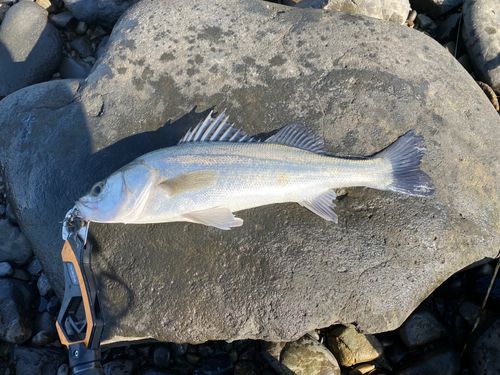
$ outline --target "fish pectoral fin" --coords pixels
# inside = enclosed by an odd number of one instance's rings
[[[183,174],[174,178],[162,181],[159,185],[166,193],[170,197],[175,195],[202,189],[210,187],[216,184],[218,177],[217,171],[213,170],[201,170]]]
[[[224,230],[228,230],[232,227],[237,227],[243,225],[243,219],[235,217],[231,210],[229,208],[221,207],[206,210],[191,212],[182,216],[190,221],[208,226],[212,226]]]
[[[332,201],[336,199],[336,195],[334,191],[330,190],[320,195],[315,197],[311,200],[304,200],[297,202],[302,206],[308,209],[319,216],[329,221],[338,222],[338,217],[332,209],[336,206]]]

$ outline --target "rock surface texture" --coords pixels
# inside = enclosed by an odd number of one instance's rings
[[[183,223],[150,225],[90,224],[90,238],[94,246],[92,264],[100,291],[106,325],[103,342],[153,337],[161,341],[197,343],[209,340],[250,338],[277,341],[295,340],[314,328],[354,322],[367,334],[396,329],[425,297],[453,273],[478,260],[495,257],[500,246],[499,159],[500,120],[479,87],[447,51],[431,39],[411,29],[357,15],[312,9],[295,9],[257,1],[233,0],[224,2],[204,1],[193,6],[183,1],[144,1],[129,9],[116,26],[104,52],[86,81],[53,81],[20,90],[0,102],[0,155],[8,194],[14,212],[50,280],[51,286],[61,296],[63,291],[61,221],[68,209],[95,183],[147,151],[176,144],[186,131],[213,110],[219,112],[226,108],[231,120],[249,134],[265,135],[293,121],[300,121],[324,138],[331,152],[340,155],[369,155],[380,150],[411,129],[425,137],[427,149],[422,168],[432,177],[437,193],[428,200],[362,188],[350,188],[338,192],[341,197],[336,203],[339,224],[329,223],[296,204],[273,205],[240,212],[244,225],[229,231]]]
[[[47,80],[56,72],[62,57],[62,43],[58,30],[48,22],[48,12],[38,4],[28,1],[22,1],[12,6],[1,25],[0,32],[0,99],[21,88]]]
[[[463,25],[462,34],[466,43],[470,58],[481,78],[488,84],[498,93],[500,93],[500,15],[499,4],[497,0],[466,0],[464,4],[463,17]]]

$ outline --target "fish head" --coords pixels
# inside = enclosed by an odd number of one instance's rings
[[[80,198],[75,204],[82,217],[85,221],[102,222],[120,222],[120,217],[124,207],[127,205],[128,195],[126,183],[121,172],[116,172],[104,180],[95,183],[88,194]]]

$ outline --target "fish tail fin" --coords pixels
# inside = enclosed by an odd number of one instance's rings
[[[415,136],[414,131],[411,130],[385,149],[373,156],[373,158],[380,158],[391,165],[391,182],[381,189],[413,196],[427,197],[434,195],[434,187],[430,178],[427,174],[420,170],[420,165],[426,148],[422,146],[424,139],[422,136]]]

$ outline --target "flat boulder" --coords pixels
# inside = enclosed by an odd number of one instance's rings
[[[431,198],[411,197],[364,188],[339,189],[336,204],[339,224],[329,223],[297,204],[272,205],[238,212],[245,224],[229,231],[187,223],[170,223],[150,225],[91,224],[89,239],[94,246],[92,264],[101,296],[105,327],[103,342],[154,338],[162,341],[199,343],[209,340],[262,339],[272,341],[291,341],[318,327],[353,323],[367,334],[397,329],[420,303],[449,276],[472,263],[496,256],[500,247],[499,166],[500,118],[475,82],[452,56],[433,40],[412,29],[358,15],[314,9],[298,9],[252,0],[229,0],[222,6],[206,0],[193,5],[180,0],[142,2],[129,9],[115,26],[105,50],[86,80],[52,81],[18,91],[0,102],[0,158],[12,209],[58,296],[63,295],[61,220],[77,199],[87,193],[92,185],[145,152],[176,144],[186,131],[211,111],[219,113],[225,108],[235,126],[261,139],[290,122],[299,121],[321,136],[333,154],[363,156],[379,151],[411,129],[425,137],[427,150],[421,167],[434,181],[436,192]]]

